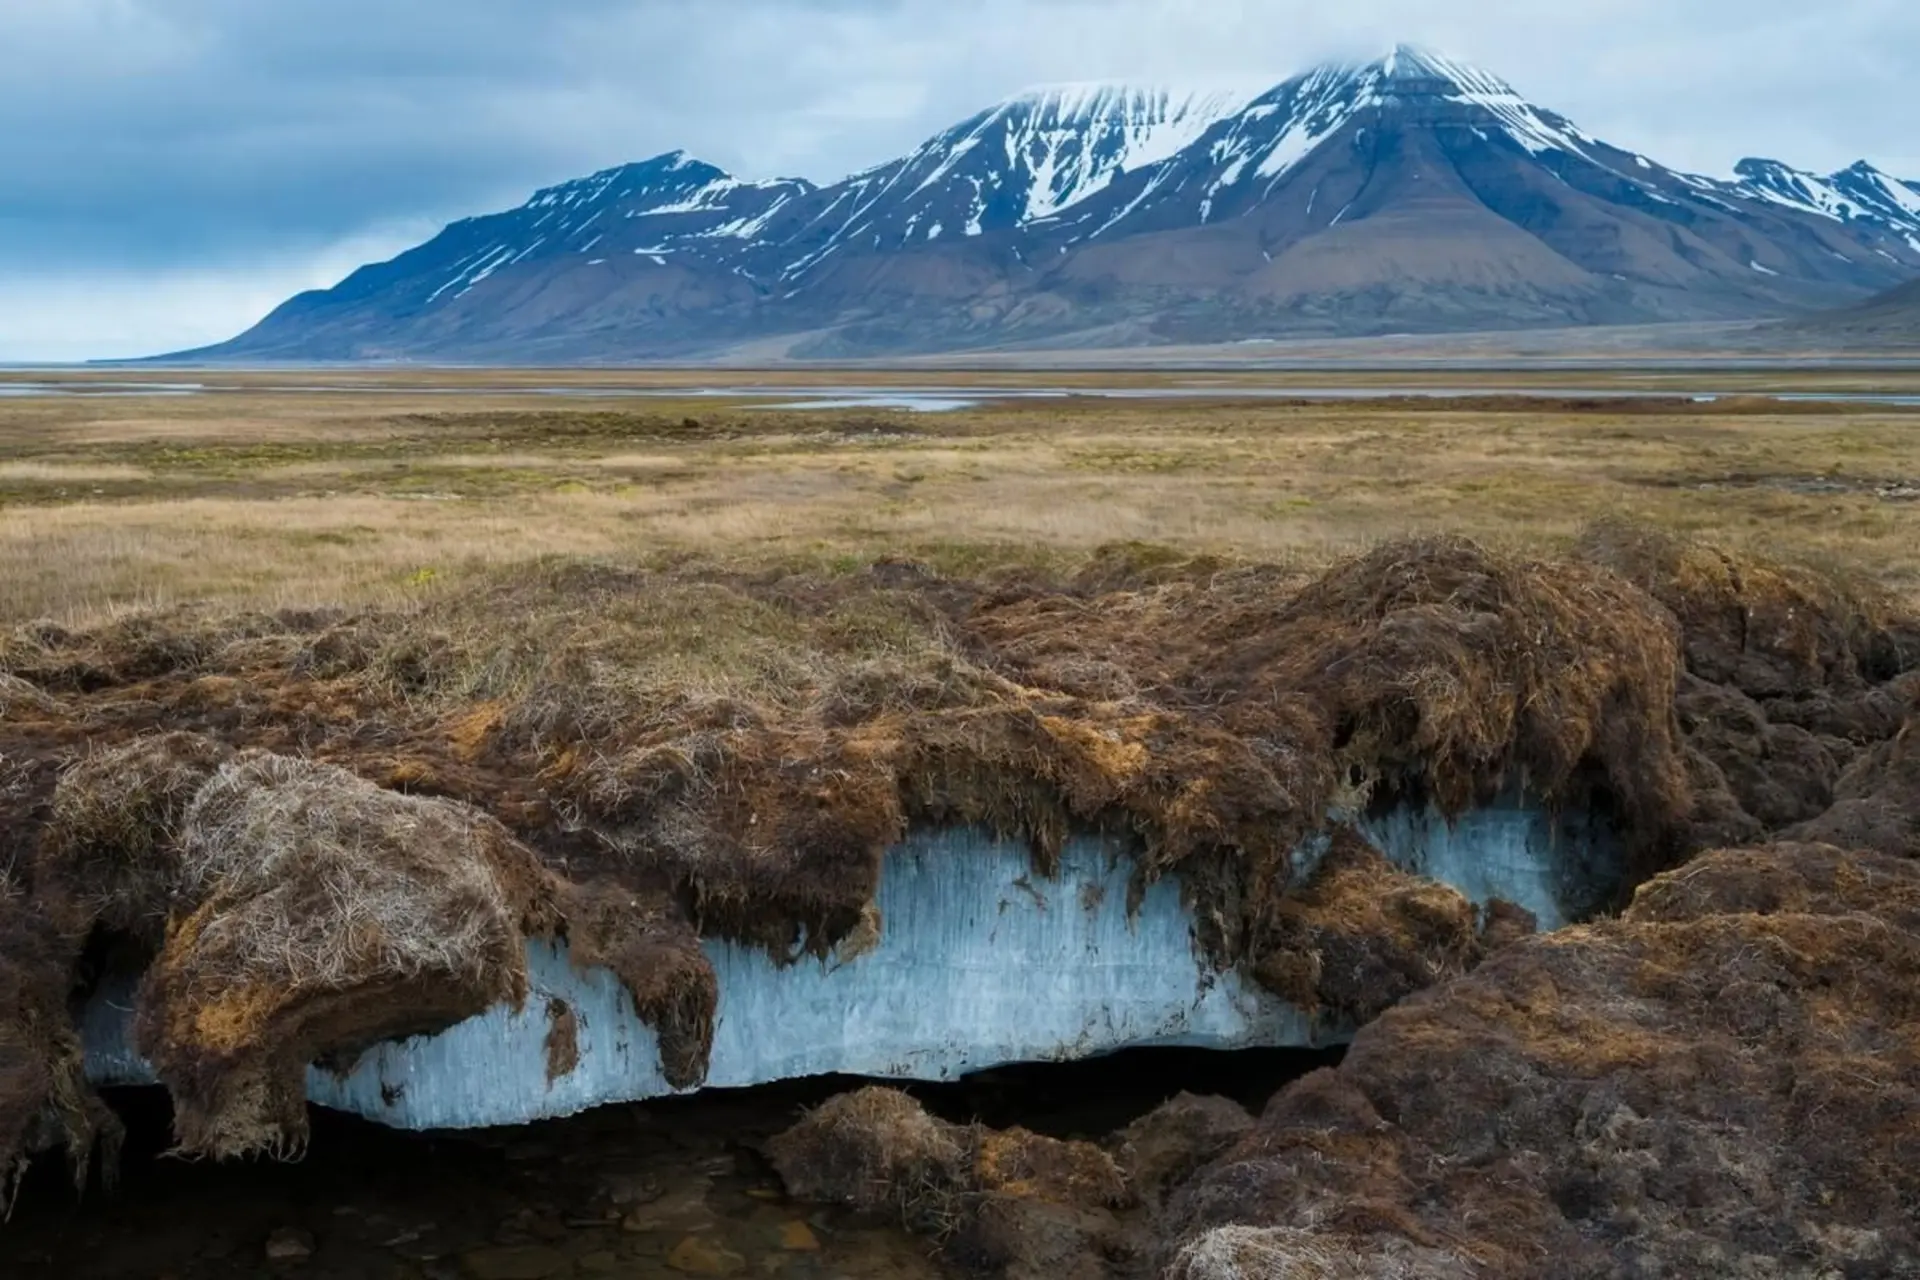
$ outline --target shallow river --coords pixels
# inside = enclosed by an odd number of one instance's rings
[[[748,401],[765,408],[787,410],[898,410],[914,412],[945,412],[1010,401],[1090,399],[1135,401],[1146,400],[1359,401],[1405,398],[1449,399],[1491,397],[1603,400],[1669,399],[1700,404],[1745,393],[1730,391],[1655,391],[1620,388],[1390,385],[1344,386],[1220,386],[1102,387],[880,386],[851,384],[836,386],[732,386],[432,385],[328,383],[246,386],[151,381],[73,382],[0,382],[0,398],[64,398],[189,397],[245,393],[305,395],[359,394],[560,397],[574,399],[712,399]],[[1811,391],[1758,394],[1784,402],[1920,407],[1920,394],[1887,392]]]

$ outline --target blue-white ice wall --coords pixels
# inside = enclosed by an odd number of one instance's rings
[[[844,962],[807,959],[783,968],[761,951],[724,941],[706,943],[719,980],[718,1018],[707,1087],[734,1087],[829,1073],[939,1081],[1008,1062],[1083,1058],[1130,1047],[1173,1045],[1219,1048],[1317,1045],[1344,1039],[1345,1029],[1319,1025],[1237,973],[1215,971],[1202,955],[1176,879],[1151,886],[1136,914],[1126,908],[1134,863],[1123,841],[1088,836],[1069,842],[1055,881],[1034,874],[1027,846],[972,829],[919,832],[888,856],[877,900],[882,925],[877,946]],[[307,1084],[312,1101],[404,1129],[466,1128],[520,1123],[673,1092],[660,1072],[656,1039],[609,971],[574,971],[562,947],[538,942],[529,949],[533,994],[520,1009],[499,1007],[436,1035],[376,1046],[345,1076],[311,1068]],[[1459,887],[1478,902],[1502,896],[1534,911],[1544,929],[1565,924],[1567,903],[1584,904],[1598,879],[1617,875],[1617,858],[1603,828],[1557,823],[1538,810],[1509,804],[1473,813],[1452,826],[1430,815],[1401,813],[1368,824],[1368,832],[1396,862]],[[129,1046],[124,989],[95,1000],[83,1026],[89,1076],[99,1083],[144,1083],[154,1077]],[[577,1017],[578,1066],[558,1079],[548,1079],[549,1006],[563,1001]]]

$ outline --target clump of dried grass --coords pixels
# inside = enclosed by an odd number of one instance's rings
[[[571,963],[578,969],[605,968],[616,975],[629,992],[639,1016],[657,1031],[663,1076],[676,1088],[694,1087],[706,1077],[719,999],[717,977],[700,944],[699,935],[664,894],[639,894],[606,880],[582,886],[564,884],[558,887],[558,905]]]
[[[202,671],[248,652],[262,641],[283,636],[312,619],[295,611],[272,614],[255,611],[220,611],[195,605],[160,610],[126,613],[83,631],[73,631],[49,622],[16,627],[0,644],[0,666],[49,690],[84,692],[109,684],[135,682]]]
[[[909,1096],[895,1089],[871,1087],[838,1096],[809,1112],[798,1124],[769,1141],[766,1150],[792,1196],[813,1202],[841,1204],[862,1213],[894,1217],[916,1231],[951,1231],[958,1223],[969,1190],[970,1151],[965,1130],[934,1118]]]
[[[546,878],[533,857],[493,821],[461,805],[386,792],[335,767],[248,751],[224,765],[197,794],[186,816],[181,843],[179,893],[183,901],[140,994],[136,1031],[139,1045],[175,1096],[177,1132],[188,1150],[226,1156],[261,1149],[298,1149],[305,1135],[304,1067],[323,1052],[443,1027],[502,1001],[517,1002],[527,993],[525,934],[553,925]]]
[[[1623,918],[1640,923],[1676,923],[1718,915],[1797,915],[1834,916],[1869,912],[1915,934],[1920,934],[1920,861],[1873,860],[1832,845],[1780,842],[1763,848],[1717,851],[1640,886]]]
[[[519,895],[540,879],[530,857],[496,823],[459,805],[384,791],[334,766],[247,751],[218,771],[197,794],[186,814],[178,889],[205,920],[195,931],[195,945],[213,982],[241,985],[265,982],[292,988],[336,988],[373,974],[409,980],[429,973],[477,982],[517,961],[514,944],[524,921],[542,908]]]
[[[1244,1107],[1224,1097],[1199,1096],[1182,1092],[1109,1138],[1107,1144],[1132,1193],[1156,1208],[1163,1194],[1186,1180],[1192,1173],[1228,1150],[1251,1130],[1255,1121]]]
[[[188,808],[210,778],[233,755],[230,747],[198,734],[175,732],[148,736],[86,756],[60,777],[41,841],[36,872],[49,891],[47,902],[60,905],[81,919],[134,938],[149,948],[157,948],[182,878],[181,843]]]
[[[1876,850],[1920,859],[1920,683],[1913,688],[1913,712],[1896,735],[1861,755],[1835,782],[1833,806],[1821,814],[1782,833],[1784,839],[1817,841]]]
[[[1704,679],[1764,699],[1834,691],[1849,692],[1920,665],[1920,623],[1911,606],[1857,572],[1832,563],[1820,568],[1773,562],[1693,540],[1638,522],[1606,518],[1583,531],[1575,555],[1611,570],[1653,596],[1675,614],[1685,633],[1688,668]]]
[[[25,679],[8,672],[0,671],[0,719],[22,716],[29,713],[44,716],[61,714],[63,707],[59,700]]]
[[[911,1230],[934,1237],[958,1258],[1001,1268],[1018,1259],[1030,1270],[1055,1261],[1081,1259],[1111,1235],[1111,1209],[1131,1203],[1133,1195],[1114,1157],[1091,1143],[1058,1140],[1017,1128],[1002,1131],[947,1123],[929,1115],[915,1100],[897,1090],[871,1087],[832,1098],[767,1144],[767,1153],[794,1196],[896,1220]]]
[[[1306,1229],[1229,1226],[1210,1231],[1182,1247],[1165,1273],[1165,1280],[1457,1280],[1475,1280],[1482,1273],[1472,1260],[1442,1249],[1420,1247],[1401,1239],[1356,1237]]]
[[[1226,1228],[1381,1237],[1470,1258],[1481,1277],[1538,1276],[1544,1259],[1570,1280],[1633,1274],[1763,1274],[1791,1256],[1809,1272],[1880,1271],[1915,1253],[1920,1174],[1906,1154],[1920,1137],[1920,939],[1914,863],[1882,855],[1791,845],[1708,854],[1646,885],[1626,917],[1510,946],[1466,977],[1392,1010],[1362,1030],[1340,1067],[1296,1083],[1272,1102],[1255,1133],[1179,1192],[1164,1224],[1174,1253]]]
[[[1678,633],[1644,595],[1603,570],[1502,556],[1461,538],[1434,538],[1384,546],[1328,573],[1277,609],[1235,609],[1201,630],[1200,640],[1222,646],[1209,684],[1230,702],[1223,718],[1242,732],[1259,733],[1268,707],[1290,696],[1305,698],[1318,712],[1332,756],[1351,790],[1430,796],[1448,814],[1458,814],[1514,784],[1551,804],[1575,804],[1603,791],[1644,851],[1657,848],[1684,804],[1685,791],[1671,706],[1678,669]]]
[[[1335,832],[1331,849],[1310,880],[1283,897],[1271,914],[1254,966],[1261,983],[1301,1008],[1353,1026],[1363,1025],[1411,994],[1467,973],[1483,955],[1475,906],[1455,890],[1401,871],[1349,829]]]
[[[0,870],[0,1217],[9,1216],[22,1177],[37,1155],[52,1150],[65,1150],[77,1187],[86,1188],[97,1149],[104,1180],[116,1175],[121,1126],[85,1083],[81,1042],[66,1007],[72,971],[80,956],[80,941],[68,936],[21,891],[11,875]]]

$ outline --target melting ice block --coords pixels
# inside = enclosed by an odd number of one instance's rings
[[[1009,1062],[1075,1059],[1146,1045],[1232,1048],[1324,1045],[1345,1039],[1346,1028],[1320,1024],[1233,971],[1219,972],[1203,956],[1176,878],[1152,885],[1136,913],[1127,910],[1134,860],[1125,841],[1083,835],[1068,842],[1055,880],[1036,875],[1027,846],[973,828],[917,832],[887,856],[877,900],[882,926],[876,946],[843,961],[806,958],[784,967],[761,951],[718,939],[705,944],[718,976],[719,1006],[707,1087],[735,1087],[830,1073],[938,1081]],[[406,1129],[468,1128],[521,1123],[675,1092],[661,1074],[656,1038],[610,971],[574,969],[563,945],[536,943],[530,949],[531,996],[519,1009],[501,1006],[437,1034],[372,1047],[345,1075],[311,1067],[307,1090],[312,1101]],[[1479,902],[1502,896],[1534,911],[1544,929],[1558,927],[1618,876],[1613,844],[1599,824],[1558,823],[1536,809],[1513,805],[1476,812],[1452,826],[1431,815],[1403,812],[1370,823],[1368,833],[1396,863],[1454,884]],[[98,1083],[147,1083],[154,1075],[129,1044],[128,988],[104,991],[87,1010],[83,1029],[89,1076]],[[549,1037],[570,1012],[578,1058],[570,1071],[550,1071]]]

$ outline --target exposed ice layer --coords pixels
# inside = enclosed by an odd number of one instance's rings
[[[1127,912],[1134,862],[1124,842],[1089,836],[1069,841],[1056,881],[1034,875],[1027,846],[972,829],[917,833],[888,856],[877,901],[883,925],[876,946],[853,958],[779,966],[762,951],[723,941],[707,942],[721,993],[708,1087],[734,1087],[829,1073],[940,1081],[1008,1062],[1071,1059],[1153,1045],[1219,1048],[1322,1045],[1345,1039],[1344,1029],[1319,1024],[1235,972],[1217,972],[1203,958],[1177,880],[1166,879],[1149,888],[1137,914]],[[532,994],[521,1009],[498,1007],[436,1035],[375,1046],[345,1075],[309,1069],[311,1100],[402,1129],[466,1128],[517,1123],[675,1092],[661,1074],[656,1040],[611,972],[574,970],[564,947],[538,942],[529,949]],[[1564,903],[1579,901],[1598,862],[1574,842],[1597,832],[1556,825],[1538,811],[1512,806],[1471,815],[1456,826],[1411,812],[1374,822],[1372,834],[1396,861],[1456,884],[1477,900],[1504,897],[1534,910],[1546,928],[1565,922]],[[128,1043],[125,989],[95,998],[83,1028],[89,1077],[99,1083],[146,1083],[154,1076]],[[550,1080],[548,1039],[560,1004],[577,1023],[577,1066]]]
[[[1531,911],[1543,932],[1556,930],[1604,911],[1624,883],[1626,852],[1611,824],[1599,814],[1570,810],[1557,814],[1510,798],[1494,806],[1471,811],[1450,824],[1437,810],[1402,806],[1359,822],[1363,833],[1391,860],[1413,873],[1451,885],[1478,905],[1500,898]]]
[[[743,1086],[827,1073],[938,1081],[1006,1062],[1085,1057],[1127,1046],[1178,1045],[1225,1048],[1326,1042],[1332,1035],[1235,973],[1216,973],[1200,957],[1178,886],[1171,878],[1153,886],[1133,919],[1126,906],[1134,863],[1121,843],[1089,837],[1070,841],[1055,882],[1034,875],[1027,846],[962,829],[916,835],[888,857],[877,901],[883,924],[877,947],[846,962],[805,959],[784,969],[760,950],[723,941],[707,943],[722,993],[707,1086]],[[521,1010],[499,1007],[435,1036],[376,1046],[346,1076],[310,1069],[309,1098],[401,1128],[459,1128],[518,1122],[674,1092],[661,1074],[656,1040],[611,972],[573,970],[562,947],[538,942],[529,949],[533,993]],[[90,1076],[133,1083],[153,1077],[126,1045],[122,1000],[96,1003],[85,1028]],[[577,1021],[578,1066],[550,1082],[547,1044],[554,1001],[568,1005]]]

